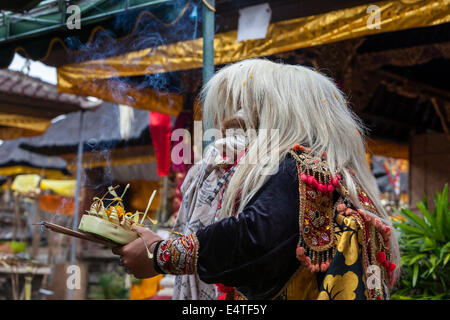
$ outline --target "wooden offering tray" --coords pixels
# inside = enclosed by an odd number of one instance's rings
[[[98,243],[112,248],[118,246],[118,244],[108,239],[102,238],[99,236],[85,232],[81,231],[74,230],[52,223],[44,221],[40,223],[47,228],[52,231],[81,239],[87,240],[89,241]]]

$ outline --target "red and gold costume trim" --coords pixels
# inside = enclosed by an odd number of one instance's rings
[[[362,276],[366,289],[366,298],[382,300],[388,297],[389,291],[387,287],[376,287],[369,284],[372,279],[379,281],[384,285],[386,280],[388,287],[392,287],[395,281],[394,272],[396,265],[390,261],[390,243],[391,229],[377,218],[378,214],[376,207],[361,187],[355,182],[359,201],[363,209],[357,209],[350,199],[349,193],[344,182],[339,174],[332,176],[324,159],[326,154],[319,158],[313,156],[308,148],[297,145],[289,152],[296,161],[298,171],[300,204],[299,209],[299,217],[300,237],[296,252],[298,260],[308,269],[312,272],[327,272],[337,251],[360,252],[364,272]],[[351,229],[358,234],[358,241],[354,243],[347,243],[342,238],[342,234]],[[339,230],[339,224],[342,224],[344,218],[352,219],[353,229],[345,225],[343,230]],[[373,276],[374,266],[379,266],[381,273],[376,280]],[[353,249],[346,247],[354,245]],[[340,234],[335,234],[337,229]]]
[[[301,263],[307,267],[311,272],[326,272],[334,255],[334,215],[335,209],[333,203],[333,192],[340,183],[340,175],[333,176],[328,168],[326,162],[321,158],[313,157],[308,149],[298,145],[296,145],[290,152],[296,161],[298,171],[300,200],[299,213],[300,239],[296,251],[297,257]]]
[[[156,261],[157,265],[164,273],[180,275],[183,274],[195,274],[196,272],[198,253],[199,243],[195,234],[189,234],[191,235],[184,236],[174,240],[168,240],[162,241],[157,250]]]

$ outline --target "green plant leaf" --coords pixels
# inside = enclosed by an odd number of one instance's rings
[[[443,228],[444,218],[444,207],[447,206],[447,203],[444,196],[438,192],[437,193],[437,198],[435,211],[436,213],[436,219],[438,238],[440,240],[444,240]]]
[[[424,240],[424,242],[428,248],[434,249],[436,246],[436,241],[433,241],[435,240],[428,237],[425,237]]]
[[[447,264],[450,258],[450,252],[449,255],[448,253],[444,259],[444,266]]]
[[[447,251],[448,249],[447,245],[450,244],[449,242],[448,244],[447,244],[440,249],[440,251],[439,258],[442,259]]]
[[[428,234],[427,232],[423,230],[413,226],[408,225],[403,223],[400,223],[396,225],[398,226],[398,227],[406,231],[420,235],[422,235],[427,236]]]
[[[424,221],[433,229],[437,228],[436,227],[436,221],[432,214],[430,213],[428,209],[424,204],[423,202],[417,202],[417,206],[423,215],[425,219]]]
[[[406,218],[412,223],[416,226],[421,229],[425,232],[430,236],[432,237],[433,231],[425,222],[424,220],[415,214],[410,210],[405,208],[404,207],[401,211],[402,215]]]
[[[426,254],[421,254],[414,256],[412,259],[407,262],[408,265],[411,265],[417,262],[418,260],[426,257]]]
[[[417,264],[415,264],[413,269],[412,286],[413,287],[417,286],[416,285],[419,272],[419,265]]]
[[[428,198],[426,193],[424,193],[422,202],[428,212],[429,205],[428,207]]]
[[[434,255],[432,255],[429,260],[430,260],[432,266],[430,270],[430,274],[434,272],[435,269],[438,265],[438,260],[436,256]]]

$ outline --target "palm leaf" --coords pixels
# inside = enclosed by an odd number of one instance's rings
[[[444,266],[447,264],[450,258],[450,252],[449,255],[448,253],[444,259]]]
[[[408,265],[411,265],[415,263],[420,259],[426,257],[426,254],[420,254],[415,256],[410,260],[408,261]]]
[[[432,214],[429,211],[427,207],[423,202],[417,202],[417,206],[425,218],[427,220],[425,220],[431,228],[435,229],[436,227],[436,221]]]
[[[433,233],[431,228],[426,224],[424,220],[419,217],[410,210],[405,208],[404,207],[401,211],[402,215],[406,218],[412,223],[418,227],[422,229],[428,234],[429,234],[431,237]]]
[[[445,189],[444,187],[444,191],[441,195],[438,191],[437,194],[437,198],[435,212],[436,210],[436,219],[438,236],[439,240],[443,240],[444,238],[443,230],[444,214],[444,206],[447,205],[447,202],[444,195]]]
[[[427,236],[429,234],[423,230],[413,226],[408,225],[403,223],[398,223],[400,224],[396,224],[396,226],[408,232],[410,232],[416,234]]]
[[[413,269],[412,286],[413,287],[417,286],[416,285],[419,272],[419,265],[417,264],[415,264]]]
[[[422,202],[428,212],[428,200],[426,192],[423,196],[423,198]]]

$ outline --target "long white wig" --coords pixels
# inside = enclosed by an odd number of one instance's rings
[[[399,251],[397,238],[390,219],[379,199],[378,189],[372,176],[365,157],[364,128],[359,118],[348,108],[346,98],[330,78],[307,67],[276,63],[261,59],[251,59],[229,65],[217,72],[204,87],[201,94],[204,110],[204,120],[219,129],[222,122],[239,112],[243,114],[246,129],[254,129],[258,133],[249,142],[246,157],[259,157],[260,165],[238,165],[224,195],[222,212],[229,216],[235,214],[235,200],[240,195],[238,213],[242,210],[269,177],[266,173],[268,166],[277,167],[279,163],[274,157],[281,160],[296,143],[311,148],[314,155],[320,155],[326,150],[328,165],[333,175],[340,171],[355,205],[363,209],[358,199],[356,189],[349,170],[354,170],[356,180],[376,206],[380,219],[392,228],[391,245],[391,258],[399,267]],[[278,129],[278,137],[258,134],[259,129]],[[266,150],[265,156],[261,157],[259,150]]]

